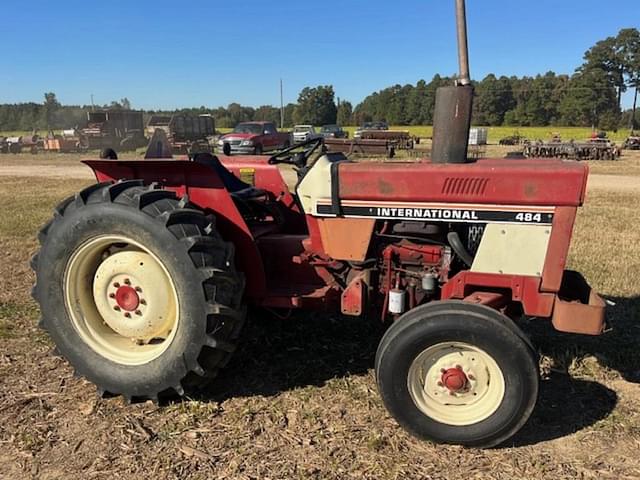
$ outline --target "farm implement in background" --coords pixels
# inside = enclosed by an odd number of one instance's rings
[[[9,153],[13,154],[26,153],[37,154],[43,145],[43,139],[33,132],[32,134],[28,135],[5,137],[0,137],[0,153]]]
[[[328,152],[338,152],[350,155],[354,154],[361,155],[368,155],[385,156],[389,158],[394,158],[397,146],[395,141],[380,139],[369,139],[355,138],[351,139],[335,138],[324,138],[324,144]]]
[[[621,149],[614,143],[605,137],[598,137],[591,138],[584,142],[577,142],[573,141],[563,142],[558,136],[549,142],[537,141],[531,142],[525,141],[523,149],[524,156],[530,158],[558,158],[576,160],[616,160],[620,158],[621,154]]]

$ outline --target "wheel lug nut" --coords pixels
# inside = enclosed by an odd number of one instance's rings
[[[139,293],[143,292],[142,291],[141,287],[137,286],[136,288],[135,286],[135,290]]]
[[[456,365],[455,368],[459,370],[463,370],[462,366],[460,365]]]
[[[142,305],[146,305],[147,303],[145,299],[140,299],[140,304]]]
[[[128,312],[127,312],[123,315],[127,318],[131,318],[131,314]]]
[[[471,374],[468,374],[467,377],[468,379],[473,381],[474,379],[475,381],[475,376]]]
[[[441,368],[440,372],[442,373],[446,373],[446,369],[442,368]]]
[[[116,311],[120,311],[121,309],[120,307],[116,305],[115,307],[114,305],[114,310]]]
[[[135,313],[136,315],[141,316],[142,314],[143,313],[139,310],[136,310]]]
[[[130,285],[131,283],[130,278],[129,280],[128,278],[124,280],[124,282],[126,285]]]
[[[116,295],[114,293],[110,293],[109,296],[109,297],[113,299],[113,297],[114,299]]]
[[[120,287],[120,283],[117,282],[116,281],[113,285],[114,288],[118,288]]]
[[[438,381],[437,384],[438,387],[443,387],[443,383],[440,381]]]

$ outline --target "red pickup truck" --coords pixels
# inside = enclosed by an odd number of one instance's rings
[[[291,145],[291,138],[289,133],[279,133],[274,122],[269,122],[258,121],[254,122],[245,122],[238,124],[232,132],[221,137],[218,142],[218,147],[222,150],[225,155],[237,154],[253,154],[260,155],[264,152],[287,148]]]

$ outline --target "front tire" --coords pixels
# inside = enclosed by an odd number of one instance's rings
[[[233,245],[222,240],[211,218],[173,193],[137,181],[93,185],[61,203],[56,209],[54,217],[40,232],[41,249],[31,262],[38,278],[33,293],[43,315],[41,326],[50,334],[58,350],[72,365],[78,374],[95,383],[100,393],[121,394],[128,399],[156,399],[167,394],[184,394],[184,388],[205,384],[226,364],[235,347],[244,319],[242,304],[243,280],[233,265]]]
[[[385,334],[378,348],[375,365],[378,386],[385,406],[401,426],[418,438],[438,442],[485,448],[496,446],[511,437],[526,423],[536,403],[538,388],[538,368],[537,357],[529,342],[509,318],[487,307],[456,301],[435,302],[415,308],[398,319]]]

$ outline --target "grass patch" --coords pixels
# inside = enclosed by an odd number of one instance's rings
[[[62,199],[73,194],[91,182],[76,179],[62,180],[39,178],[9,177],[0,177],[0,204],[6,206],[5,215],[0,225],[0,237],[35,238],[37,232],[42,225],[51,218],[53,209]]]
[[[640,269],[640,229],[637,224],[638,214],[637,206],[638,196],[632,193],[625,193],[607,190],[592,190],[588,193],[586,204],[579,210],[569,260],[569,266],[580,271],[598,288],[605,294],[619,296],[632,296],[640,294],[640,288],[637,281],[637,273]]]

